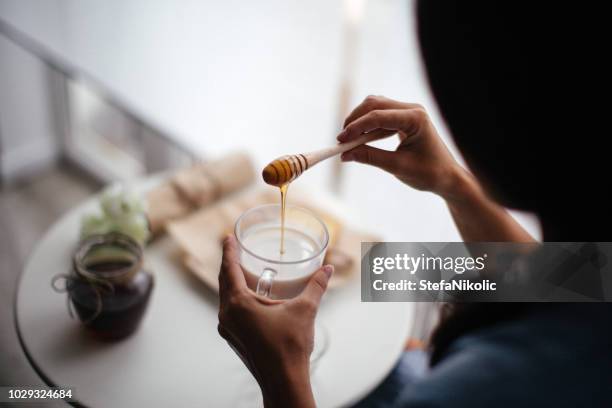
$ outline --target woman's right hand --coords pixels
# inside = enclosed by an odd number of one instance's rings
[[[346,118],[343,131],[337,137],[340,142],[346,142],[354,139],[365,133],[373,132],[383,137],[398,133],[401,141],[394,152],[363,145],[342,154],[342,161],[354,161],[369,164],[380,168],[394,175],[403,182],[417,189],[433,192],[444,198],[464,240],[470,242],[500,241],[521,242],[533,242],[533,238],[500,206],[491,200],[474,177],[457,163],[440,138],[423,107],[417,104],[405,103],[378,96],[369,96]]]
[[[400,102],[380,96],[369,96],[351,112],[345,121],[343,131],[336,137],[340,143],[351,141],[364,133],[376,132],[382,137],[398,134],[401,141],[395,151],[388,151],[365,145],[361,145],[341,155],[342,161],[353,161],[369,164],[380,168],[392,174],[405,183],[414,188],[435,193],[446,199],[452,198],[468,174],[455,160],[440,138],[423,107],[417,104]]]

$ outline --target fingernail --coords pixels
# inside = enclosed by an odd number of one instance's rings
[[[338,133],[337,140],[341,142],[345,140],[346,136],[346,129],[344,129],[339,135]]]
[[[341,155],[341,161],[346,162],[348,162],[354,160],[354,158],[353,154],[349,152],[346,152]]]
[[[325,265],[323,268],[323,270],[329,279],[331,276],[334,270],[334,267],[331,265]]]

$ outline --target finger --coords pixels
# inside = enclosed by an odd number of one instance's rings
[[[253,293],[253,297],[261,304],[265,305],[266,306],[271,306],[281,304],[286,302],[286,299],[274,299],[255,293]]]
[[[219,281],[220,295],[222,295],[227,291],[231,291],[240,290],[246,287],[246,283],[242,269],[239,263],[238,249],[236,239],[233,235],[228,235],[223,242],[223,257],[219,277]]]
[[[303,291],[296,300],[301,301],[305,300],[314,305],[318,306],[323,295],[326,291],[329,279],[330,279],[334,269],[332,265],[326,265],[313,274]]]
[[[397,131],[401,131],[409,135],[414,134],[418,128],[420,118],[418,109],[389,109],[385,110],[373,110],[350,123],[338,136],[339,141],[346,142],[352,140],[358,137],[362,134],[371,132],[380,129]]]
[[[341,155],[341,160],[345,162],[355,161],[356,162],[367,164],[380,168],[390,173],[394,174],[398,173],[400,156],[398,158],[398,153],[394,151],[389,151],[365,145],[361,145]]]
[[[372,136],[373,137],[369,140],[375,141],[374,140],[382,139],[395,134],[398,132],[395,130],[379,129],[371,131],[367,134]],[[344,141],[340,141],[341,144]]]
[[[373,110],[390,109],[401,109],[418,107],[421,105],[410,103],[401,102],[382,96],[378,96],[370,95],[363,100],[346,118],[343,125],[343,128],[358,118]]]

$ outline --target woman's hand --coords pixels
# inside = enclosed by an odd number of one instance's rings
[[[345,120],[343,131],[337,137],[338,141],[345,142],[355,139],[364,133],[376,132],[382,137],[397,133],[401,141],[394,152],[363,145],[344,153],[341,157],[343,161],[354,161],[369,164],[380,168],[394,175],[403,182],[419,190],[431,191],[445,198],[451,198],[455,193],[456,182],[459,178],[467,176],[466,171],[459,166],[442,141],[423,107],[417,104],[405,103],[379,96],[368,96]]]
[[[378,96],[369,96],[346,118],[343,131],[337,137],[340,142],[346,142],[354,139],[365,133],[373,132],[383,137],[398,133],[401,141],[395,151],[387,151],[364,145],[359,146],[341,155],[343,161],[355,161],[372,165],[389,172],[405,183],[417,189],[433,192],[444,198],[447,204],[459,231],[466,242],[490,241],[533,242],[533,238],[500,206],[489,198],[476,179],[456,162],[440,138],[423,107],[417,104],[405,103]]]
[[[334,269],[330,264],[318,270],[311,278],[303,292],[298,297],[288,300],[273,300],[257,295],[247,287],[242,269],[239,263],[237,243],[233,236],[228,236],[223,243],[223,259],[219,277],[220,308],[218,329],[221,336],[228,342],[257,380],[261,388],[266,407],[282,406],[303,407],[315,407],[310,384],[310,355],[313,349],[314,337],[314,321],[321,298],[326,290],[328,281]]]

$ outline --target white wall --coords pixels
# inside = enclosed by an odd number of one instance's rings
[[[54,162],[58,154],[58,137],[50,103],[49,70],[42,62],[0,34],[0,177],[3,182],[11,181],[44,168]]]

